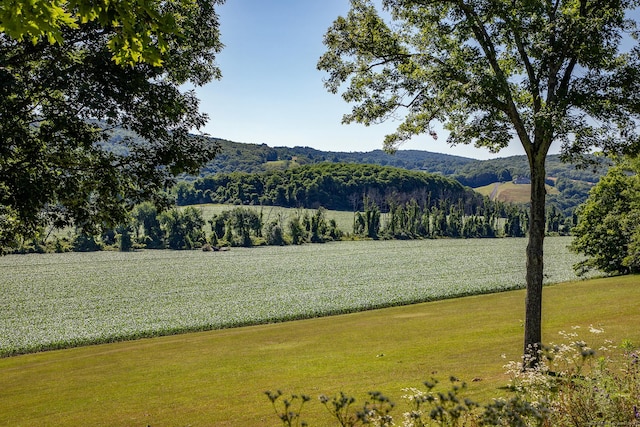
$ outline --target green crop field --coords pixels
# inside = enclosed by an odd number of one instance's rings
[[[226,252],[178,251],[104,252],[0,256],[0,355],[5,356],[27,352],[95,343],[304,318],[519,288],[524,284],[525,239],[462,239],[456,240],[388,241],[361,241],[281,247],[239,248]],[[566,249],[571,238],[554,237],[546,239],[546,279],[548,283],[575,279],[571,266],[579,259]]]

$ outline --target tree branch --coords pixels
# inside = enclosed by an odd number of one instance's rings
[[[372,63],[366,68],[367,71],[371,71],[376,67],[385,65],[389,63],[394,62],[400,59],[404,59],[412,57],[416,55],[410,54],[400,54],[389,56],[378,56],[374,54],[376,53],[370,52],[373,56],[380,59],[380,61]]]
[[[574,69],[577,64],[577,59],[575,58],[571,58],[567,67],[564,72],[560,85],[558,88],[557,93],[563,98],[568,92],[570,82],[572,75]]]
[[[540,111],[542,107],[541,103],[540,84],[539,76],[536,76],[536,72],[531,62],[524,46],[524,44],[520,35],[521,28],[515,26],[512,20],[505,16],[505,20],[508,22],[521,59],[524,63],[533,97],[534,107],[534,111],[536,112]],[[512,0],[512,7],[516,9],[516,0]]]
[[[499,63],[498,63],[496,50],[484,24],[475,12],[472,6],[465,4],[463,0],[457,0],[458,5],[469,22],[478,42],[480,44],[491,67],[499,81],[501,89],[506,101],[504,104],[506,108],[503,112],[509,117],[514,127],[524,149],[528,156],[531,156],[532,143],[522,119],[513,99],[507,78]]]

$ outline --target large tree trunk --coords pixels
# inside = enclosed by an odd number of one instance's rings
[[[535,367],[539,359],[539,353],[542,341],[542,293],[543,271],[543,245],[545,233],[545,203],[546,197],[545,180],[546,176],[545,165],[546,156],[538,155],[530,159],[531,189],[529,230],[529,240],[526,252],[527,261],[526,266],[526,294],[524,348],[524,353],[526,357],[526,367]]]

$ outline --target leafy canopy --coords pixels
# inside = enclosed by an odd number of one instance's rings
[[[575,238],[570,247],[576,252],[586,255],[588,259],[575,266],[580,273],[590,269],[597,269],[607,273],[624,274],[640,272],[640,158],[628,158],[611,168],[608,172],[591,191],[588,199],[579,209],[579,223],[573,230]]]
[[[0,5],[0,31],[10,37],[20,41],[27,38],[35,44],[44,37],[52,44],[63,44],[69,29],[76,30],[82,25],[93,21],[111,33],[107,44],[116,63],[132,65],[143,61],[156,66],[162,65],[163,59],[170,49],[170,41],[166,35],[182,37],[189,36],[182,28],[185,10],[197,10],[202,2],[195,0],[137,0],[133,1],[115,0],[54,0],[50,1],[34,0],[4,0]]]
[[[97,21],[79,22],[76,28],[61,28],[65,43],[20,41],[0,34],[0,179],[0,246],[11,244],[15,239],[35,236],[44,225],[56,226],[75,225],[91,233],[104,225],[113,226],[123,221],[134,204],[143,200],[162,202],[161,190],[175,182],[175,176],[183,172],[194,173],[218,153],[218,145],[203,136],[192,136],[190,132],[203,126],[208,118],[198,110],[199,102],[194,92],[180,89],[184,83],[200,85],[219,77],[220,72],[215,63],[215,55],[221,50],[215,6],[219,0],[201,0],[194,4],[163,2],[163,7],[172,7],[180,27],[179,34],[165,34],[167,56],[161,67],[143,61],[131,66],[118,65],[112,59],[112,41],[120,29],[114,26],[103,27]]]
[[[531,159],[533,154],[545,156],[552,141],[562,141],[564,153],[569,157],[579,156],[591,147],[617,152],[638,149],[637,115],[640,111],[640,65],[638,47],[621,52],[622,42],[635,34],[636,24],[624,14],[639,4],[636,0],[589,1],[585,0],[527,1],[483,0],[479,1],[451,0],[426,1],[406,0],[383,0],[382,4],[391,22],[387,22],[370,0],[352,0],[348,15],[337,19],[324,37],[327,51],[319,60],[318,68],[327,71],[326,87],[334,94],[343,89],[342,97],[353,105],[352,112],[343,117],[344,123],[359,122],[367,125],[395,117],[402,120],[396,132],[386,137],[385,148],[393,149],[416,134],[430,133],[435,137],[434,122],[444,122],[450,144],[471,143],[497,152],[517,137]]]

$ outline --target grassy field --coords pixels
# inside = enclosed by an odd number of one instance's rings
[[[434,375],[444,381],[453,374],[468,382],[470,396],[486,402],[492,396],[506,393],[503,388],[508,379],[503,372],[503,353],[510,360],[517,358],[521,350],[524,291],[514,291],[284,323],[188,334],[47,352],[0,359],[0,425],[15,426],[239,426],[279,426],[263,391],[281,388],[286,393],[307,393],[313,397],[303,418],[313,426],[328,425],[326,412],[316,399],[320,393],[332,395],[340,391],[362,398],[365,391],[378,390],[387,395],[402,408],[402,387],[417,387]],[[575,325],[582,326],[581,337],[597,348],[597,339],[609,338],[618,343],[624,338],[640,343],[640,285],[640,276],[574,282],[546,287],[544,291],[544,341],[551,342],[559,338],[557,332]],[[605,329],[605,334],[590,337],[587,331],[591,324]]]
[[[238,248],[227,252],[163,251],[80,253],[0,256],[0,355],[6,356],[19,353],[154,336],[305,318],[520,288],[524,282],[524,254],[526,239],[505,239],[433,240],[411,241],[362,241],[282,247]],[[547,283],[567,281],[575,278],[571,266],[579,259],[567,250],[568,238],[555,237],[546,239]]]
[[[493,183],[482,187],[474,188],[474,190],[485,196],[489,197],[493,196],[491,200],[496,200],[504,202],[517,203],[526,203],[530,201],[530,184],[515,184],[511,182],[505,182],[503,183]],[[559,194],[558,190],[554,187],[547,185],[547,194]]]

